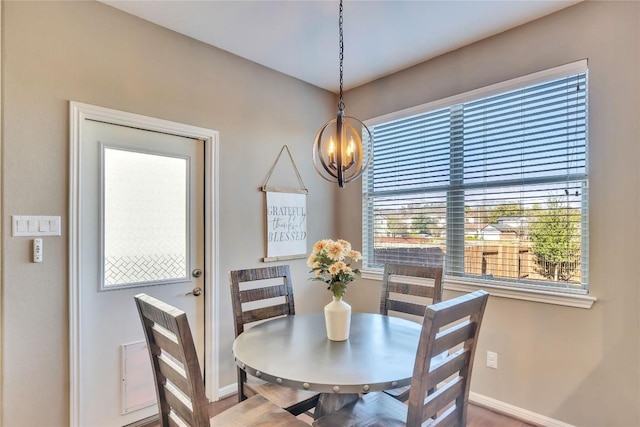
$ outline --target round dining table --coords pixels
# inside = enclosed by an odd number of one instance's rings
[[[327,337],[323,313],[310,313],[282,317],[269,320],[247,329],[236,338],[233,344],[233,352],[237,365],[248,373],[265,381],[296,389],[316,391],[322,393],[313,417],[318,418],[337,409],[358,398],[359,394],[402,387],[410,384],[422,325],[405,319],[372,313],[352,313],[349,339],[345,341],[331,341]]]

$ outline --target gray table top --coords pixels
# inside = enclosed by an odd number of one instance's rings
[[[328,393],[353,393],[385,390],[410,385],[419,338],[421,325],[404,319],[376,314],[352,313],[350,336],[347,341],[335,342],[327,339],[323,313],[312,313],[283,317],[267,321],[246,330],[236,338],[232,347],[237,364],[249,374],[270,382],[281,384],[290,387]]]

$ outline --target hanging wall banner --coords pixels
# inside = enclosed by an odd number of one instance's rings
[[[306,256],[307,248],[307,225],[306,194],[282,192],[276,192],[266,191],[267,244],[267,261],[271,258],[281,259],[285,257],[297,258]]]
[[[307,221],[306,198],[308,191],[304,184],[288,147],[284,145],[281,149],[275,161],[268,172],[266,179],[260,190],[266,194],[267,256],[263,258],[263,262],[269,262],[303,258],[307,257]],[[292,168],[298,180],[299,188],[268,186],[272,173],[285,150],[290,160]]]

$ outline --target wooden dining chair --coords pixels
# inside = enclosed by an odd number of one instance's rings
[[[312,424],[316,427],[372,427],[376,426],[385,427],[405,426],[412,427],[438,425],[464,427],[466,423],[469,391],[474,357],[480,328],[488,298],[488,293],[480,290],[429,306],[426,310],[415,362],[408,405],[403,403],[382,392],[370,393],[332,413],[320,418]],[[447,358],[437,363],[432,363],[433,356],[441,353],[446,350],[450,350]]]
[[[387,316],[391,311],[411,315],[407,317],[421,322],[423,318],[428,305],[438,303],[442,300],[442,285],[443,269],[439,267],[432,267],[387,263],[384,267],[380,305],[380,313]],[[410,385],[386,391],[384,392],[404,403],[409,397]],[[423,282],[427,279],[428,283],[409,283],[406,278],[418,279]]]
[[[257,322],[276,317],[295,315],[295,305],[289,265],[284,265],[231,271],[231,293],[236,337],[244,331],[245,327]],[[295,416],[315,408],[319,398],[319,394],[314,392],[288,388],[277,384],[267,383],[251,376],[247,376],[246,372],[238,367],[237,371],[238,379],[238,400],[241,401],[258,393]]]
[[[248,425],[300,427],[308,425],[261,396],[255,396],[242,402],[211,418],[208,412],[209,403],[204,390],[204,385],[193,339],[186,315],[183,311],[145,294],[139,294],[134,297],[142,323],[153,370],[161,427],[183,426],[200,427],[208,426],[217,427],[250,426]]]

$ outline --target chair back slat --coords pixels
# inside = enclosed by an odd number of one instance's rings
[[[430,395],[428,397],[422,409],[421,422],[423,423],[430,418],[436,418],[438,412],[449,406],[464,390],[464,381],[461,377],[457,377],[449,381],[436,391]]]
[[[145,301],[145,303],[137,306],[145,323],[145,327],[157,324],[163,327],[175,335],[178,333],[176,322],[172,320],[172,318],[178,316],[182,311],[159,300],[154,300],[155,305],[148,304],[146,301],[151,301],[146,298],[139,301]]]
[[[469,338],[474,336],[477,323],[468,320],[455,325],[440,333],[437,337],[432,350],[434,354],[439,354],[454,347],[459,344],[466,342]]]
[[[208,404],[204,389],[204,385],[193,339],[186,315],[183,311],[169,305],[145,294],[137,294],[135,299],[147,343],[155,381],[161,427],[176,426],[209,427]]]
[[[243,312],[242,318],[244,325],[262,320],[285,315],[289,315],[290,313],[289,307],[288,303],[283,303],[278,305],[263,307]]]
[[[419,427],[430,418],[429,425],[449,425],[461,427],[466,426],[467,406],[471,375],[477,340],[489,294],[484,291],[478,291],[432,305],[426,309],[414,368],[408,405],[407,427]],[[444,361],[436,362],[432,358],[446,351],[448,355]]]
[[[187,380],[185,370],[172,359],[161,353],[158,358],[160,373],[167,379],[177,387],[185,394],[189,392],[189,384]]]
[[[470,300],[465,304],[456,304],[454,299],[441,302],[433,310],[441,313],[436,318],[434,315],[434,326],[439,329],[440,328],[464,318],[468,315],[472,317],[471,321],[477,323],[473,318],[480,315],[480,310],[486,303],[486,301],[475,299]]]
[[[181,421],[190,426],[197,425],[194,415],[189,397],[187,396],[169,382],[166,382],[164,386],[165,393],[167,401],[172,411],[178,416]]]
[[[277,283],[274,285],[270,285],[267,287],[258,288],[254,289],[242,290],[240,292],[240,299],[242,303],[246,303],[256,301],[267,299],[280,297],[289,295],[288,291],[285,284],[281,283]]]
[[[238,282],[251,282],[261,280],[268,280],[279,277],[290,277],[288,265],[278,266],[262,267],[250,269],[235,270],[231,272]]]
[[[390,268],[387,270],[392,274],[401,276],[416,277],[420,277],[435,278],[439,276],[442,277],[442,267],[438,266],[439,267],[417,265],[405,264],[398,264],[391,263],[387,264]]]
[[[190,427],[183,422],[174,412],[170,412],[168,418],[168,426],[171,427]]]
[[[442,299],[442,268],[414,265],[385,263],[382,285],[382,289],[380,301],[380,313],[386,315],[393,311],[423,317],[428,304],[439,303]],[[429,279],[433,284],[409,283],[406,278],[423,279]],[[432,300],[427,303],[426,298]]]
[[[434,388],[440,383],[455,373],[459,372],[462,369],[469,363],[469,351],[461,348],[460,350],[448,356],[445,360],[440,362],[437,366],[431,367],[426,380],[429,389]]]
[[[438,420],[437,427],[458,427],[457,421],[458,422],[457,418],[456,407],[452,406],[445,410],[439,415]],[[427,424],[430,426],[436,426],[433,424]]]
[[[387,313],[390,311],[395,311],[422,317],[426,310],[427,304],[419,304],[411,302],[399,300],[395,300],[390,298],[387,301],[386,307]]]
[[[395,281],[390,278],[388,282],[388,291],[391,293],[398,293],[408,295],[412,295],[425,298],[433,298],[435,291],[435,287],[431,286],[420,285]]]
[[[177,359],[181,358],[182,350],[180,346],[177,341],[176,335],[170,332],[156,324],[151,327],[151,332],[158,349],[162,349],[173,357]]]

